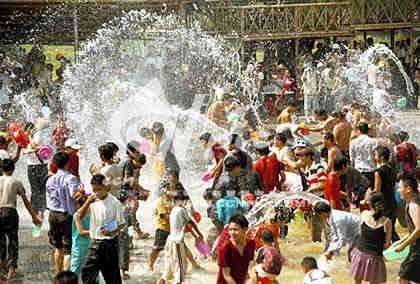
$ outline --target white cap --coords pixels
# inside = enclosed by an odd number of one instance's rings
[[[67,148],[71,148],[75,150],[80,150],[82,147],[78,142],[77,140],[73,138],[70,138],[65,141],[65,145],[63,145]]]

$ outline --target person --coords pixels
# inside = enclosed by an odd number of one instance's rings
[[[285,179],[284,174],[282,171],[281,165],[277,159],[270,154],[269,144],[260,141],[256,144],[256,148],[257,154],[259,158],[253,165],[253,171],[258,174],[262,183],[265,194],[269,193],[275,189],[279,191],[281,190],[281,185],[280,178],[283,182]]]
[[[232,284],[230,283],[244,284],[249,277],[248,272],[249,268],[253,266],[253,262],[255,249],[255,241],[246,239],[246,233],[249,223],[245,216],[239,214],[231,217],[229,221],[228,229],[230,237],[218,251],[217,261],[218,265],[218,269],[217,284]]]
[[[361,284],[363,280],[373,284],[380,283],[386,283],[386,269],[382,254],[383,250],[387,248],[391,245],[392,229],[392,225],[391,220],[384,215],[386,206],[384,196],[381,192],[376,192],[371,194],[369,202],[371,209],[363,211],[361,215],[361,232],[360,239],[357,245],[351,252],[351,274],[355,284]]]
[[[227,120],[227,111],[231,103],[226,97],[226,95],[221,96],[223,97],[211,104],[207,112],[207,115],[208,119],[212,121],[219,126],[224,128],[228,128],[229,124]]]
[[[400,142],[396,147],[396,158],[399,168],[399,172],[402,174],[413,174],[416,167],[417,157],[417,150],[414,144],[408,142],[409,137],[408,132],[402,131],[398,133],[398,137]]]
[[[71,261],[70,270],[76,274],[79,277],[81,273],[82,267],[84,263],[87,252],[90,245],[89,229],[90,217],[89,215],[85,215],[83,218],[79,218],[78,209],[73,216],[72,233]],[[87,196],[82,195],[76,199],[76,206],[79,210],[86,200]]]
[[[324,271],[318,268],[317,262],[315,258],[311,257],[304,257],[301,262],[301,267],[305,275],[303,280],[303,284],[333,284],[333,281],[331,277]]]
[[[9,146],[9,142],[5,137],[0,135],[0,159],[10,159],[16,163],[19,160],[22,149],[23,148],[19,145],[17,145],[16,153],[15,153],[13,157],[11,157],[8,151]]]
[[[27,165],[27,173],[30,186],[31,190],[31,203],[34,210],[41,216],[46,208],[46,203],[45,191],[46,193],[45,183],[48,176],[48,164],[41,160],[37,154],[37,152],[42,145],[49,144],[50,136],[48,128],[48,121],[44,119],[38,119],[35,129],[32,133],[31,142],[28,148],[24,149],[22,153],[26,155]]]
[[[118,196],[118,199],[121,203],[124,222],[124,226],[120,231],[118,238],[119,250],[119,255],[120,275],[123,280],[127,280],[130,278],[128,273],[129,267],[129,263],[130,255],[129,251],[130,247],[130,238],[128,230],[128,227],[131,226],[131,217],[130,208],[127,201],[128,197],[127,192],[121,191]]]
[[[346,119],[344,113],[339,111],[335,113],[332,115],[337,117],[337,123],[334,127],[332,132],[336,143],[338,148],[341,150],[344,155],[348,157],[349,153],[350,142],[352,130],[352,126],[351,125]]]
[[[122,205],[117,198],[109,194],[109,185],[105,185],[106,177],[100,174],[92,176],[91,181],[92,190],[94,194],[90,195],[79,211],[79,218],[83,218],[89,211],[90,215],[89,234],[92,241],[87,254],[85,263],[82,269],[82,281],[87,284],[96,283],[99,271],[101,272],[106,283],[122,283],[121,279],[119,263],[119,253],[118,236],[121,230],[124,226],[124,222]]]
[[[203,195],[203,199],[207,202],[208,206],[206,212],[207,210],[207,216],[211,221],[215,228],[217,233],[217,235],[219,235],[223,229],[224,225],[222,221],[218,218],[217,212],[216,203],[221,197],[222,196],[220,191],[213,190],[212,188],[208,188],[204,191]]]
[[[236,191],[233,186],[228,183],[226,183],[221,186],[219,190],[220,190],[222,194],[222,198],[216,202],[216,211],[218,219],[223,222],[224,225],[228,224],[230,217],[238,213],[247,211],[250,208],[247,202],[240,199],[236,196]]]
[[[397,208],[397,203],[395,198],[395,194],[396,174],[394,169],[389,163],[390,153],[389,149],[383,146],[378,146],[375,151],[375,159],[378,167],[375,171],[374,176],[374,192],[380,192],[384,195],[385,203],[385,210],[384,215],[392,220],[392,241],[398,241],[399,237],[395,229],[395,223],[397,218],[396,214]]]
[[[58,169],[57,173],[52,176],[47,180],[46,187],[46,198],[47,208],[49,211],[49,219],[48,219],[50,227],[49,234],[49,239],[50,243],[54,248],[54,259],[56,272],[69,269],[70,265],[70,258],[72,242],[72,231],[73,215],[75,211],[74,201],[77,196],[79,186],[79,182],[76,176],[72,175],[68,170],[69,164],[69,155],[64,152],[57,152],[53,158]]]
[[[21,196],[26,209],[32,217],[32,222],[36,225],[41,225],[42,222],[33,209],[26,195],[23,184],[18,180],[12,176],[15,169],[15,165],[12,159],[5,159],[0,162],[3,174],[0,178],[0,267],[3,267],[8,270],[7,280],[10,280],[16,276],[16,271],[18,264],[19,242],[18,230],[19,228],[19,216],[16,205],[17,201],[17,196]],[[7,245],[6,237],[7,237],[8,243]]]
[[[298,103],[293,100],[290,100],[287,104],[287,106],[280,114],[277,118],[277,122],[281,124],[292,123],[296,122],[295,113],[298,109]]]
[[[69,164],[68,169],[72,175],[73,175],[80,179],[79,170],[79,159],[78,152],[81,148],[82,147],[75,138],[70,138],[66,140],[64,147],[64,152],[68,153],[69,159]],[[57,165],[55,164],[54,160],[53,160],[50,165],[49,169],[50,175],[57,173],[58,169]]]
[[[228,150],[230,155],[235,157],[239,160],[240,164],[240,167],[245,170],[250,171],[252,170],[252,159],[248,153],[241,149],[242,143],[241,139],[239,135],[239,134],[234,133],[229,136]]]
[[[369,187],[373,188],[374,182],[375,160],[374,161],[375,153],[375,149],[377,145],[376,140],[368,136],[369,128],[368,124],[364,122],[360,122],[357,131],[358,137],[353,139],[350,143],[350,159],[352,167],[359,171],[362,175],[366,177],[369,182]]]
[[[165,247],[168,237],[170,233],[170,227],[169,218],[172,207],[172,200],[170,194],[174,193],[170,190],[169,186],[164,186],[161,191],[162,194],[159,198],[156,204],[155,210],[156,216],[156,225],[155,238],[153,248],[148,260],[149,270],[153,271],[154,264],[159,254]]]
[[[136,234],[135,238],[147,238],[149,234],[143,233],[137,220],[136,212],[137,212],[139,204],[139,200],[146,200],[149,195],[149,191],[145,189],[139,184],[140,172],[142,168],[146,163],[146,159],[145,155],[141,154],[138,149],[139,146],[137,142],[132,141],[127,144],[127,155],[128,159],[123,163],[121,191],[126,191],[127,195],[128,194],[132,217],[133,227]]]
[[[200,142],[205,150],[205,157],[209,164],[214,164],[210,171],[211,177],[215,178],[217,179],[220,175],[222,171],[223,165],[223,160],[227,153],[227,151],[222,147],[220,143],[216,142],[210,132],[202,133],[199,138]]]
[[[342,247],[349,244],[348,257],[352,249],[356,245],[360,235],[360,219],[358,215],[343,211],[331,209],[330,205],[322,201],[318,201],[314,206],[314,213],[318,215],[324,224],[326,233],[325,234],[325,242],[324,255],[329,261],[335,255],[339,253]]]
[[[328,200],[330,205],[332,209],[341,210],[345,209],[341,201],[342,197],[345,193],[341,191],[340,177],[344,173],[346,164],[347,164],[347,160],[343,157],[334,161],[332,171],[329,172],[326,179],[324,187],[324,196],[326,200]]]
[[[187,262],[186,249],[184,240],[185,228],[189,225],[197,236],[196,242],[203,242],[203,237],[195,222],[191,219],[185,206],[185,205],[189,198],[183,191],[177,191],[173,198],[174,200],[174,205],[169,216],[170,231],[165,248],[165,265],[164,272],[158,283],[163,284],[167,283],[173,274],[174,278],[173,283],[178,284],[185,283],[185,278],[187,270],[186,264]]]
[[[54,276],[54,284],[78,284],[79,282],[78,277],[74,272],[68,271],[61,271]]]
[[[263,246],[257,250],[256,255],[255,264],[256,262],[255,271],[257,283],[267,283],[274,284],[279,283],[275,280],[280,274],[281,270],[285,260],[281,255],[279,249],[275,244],[276,242],[273,234],[271,230],[263,230],[262,236]]]
[[[329,172],[333,170],[333,166],[335,161],[343,157],[343,154],[335,142],[333,133],[329,132],[328,132],[323,135],[323,143],[324,147],[328,150],[327,167],[327,172]]]
[[[283,133],[276,133],[275,137],[274,138],[274,146],[270,148],[272,152],[280,163],[284,166],[286,170],[294,170],[296,167],[295,158],[292,151],[289,146],[286,145],[287,140],[287,136]]]
[[[406,216],[409,234],[408,234],[401,239],[395,249],[396,252],[402,252],[408,245],[410,249],[408,255],[401,264],[399,275],[399,284],[407,284],[411,282],[420,282],[420,204],[420,195],[416,179],[409,177],[403,177],[400,181],[400,191],[401,197],[406,203]]]
[[[110,185],[110,193],[114,195],[115,197],[119,196],[120,186],[121,188],[122,169],[114,160],[114,148],[109,144],[103,144],[98,149],[101,161],[104,165],[94,174],[100,173],[104,175],[107,179],[107,180]]]

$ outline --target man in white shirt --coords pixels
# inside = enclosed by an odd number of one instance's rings
[[[101,174],[92,176],[91,183],[94,194],[88,197],[87,201],[79,210],[78,218],[82,219],[90,208],[90,226],[89,228],[91,240],[91,245],[87,254],[85,263],[82,269],[82,279],[83,283],[92,284],[96,283],[97,277],[100,270],[106,283],[122,283],[119,266],[119,259],[118,254],[119,250],[118,241],[118,236],[125,223],[123,215],[123,211],[121,203],[112,195],[108,193],[110,187],[105,184],[106,177]]]
[[[175,203],[175,205],[171,211],[169,218],[170,224],[170,232],[165,249],[165,268],[161,279],[159,280],[159,284],[166,284],[172,274],[174,278],[174,283],[178,284],[185,283],[185,277],[187,269],[187,261],[185,249],[184,236],[185,228],[188,224],[193,230],[193,234],[198,236],[196,242],[202,242],[203,237],[197,226],[190,216],[185,206],[189,198],[183,191],[178,191],[173,198]]]
[[[372,187],[374,182],[374,172],[376,168],[375,157],[375,150],[377,146],[377,142],[375,139],[368,136],[369,127],[367,123],[361,122],[358,127],[357,133],[358,137],[354,139],[350,142],[350,158],[352,167],[359,171],[364,176],[369,180],[369,187]]]

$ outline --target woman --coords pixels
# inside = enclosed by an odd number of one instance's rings
[[[369,202],[371,207],[370,211],[363,211],[361,215],[361,234],[358,244],[351,253],[351,272],[354,284],[361,284],[363,280],[373,284],[386,283],[386,269],[382,254],[383,250],[389,247],[391,243],[392,229],[392,224],[390,219],[384,215],[385,205],[384,194],[377,192],[371,194]]]
[[[385,209],[384,215],[392,220],[392,240],[395,241],[399,240],[399,236],[397,234],[395,230],[397,203],[396,203],[394,190],[396,181],[396,174],[393,168],[389,164],[390,153],[389,149],[383,146],[378,146],[375,151],[375,160],[378,166],[374,174],[374,192],[380,192],[384,195],[385,205],[386,211]]]
[[[413,178],[409,178],[403,177],[400,182],[400,191],[401,197],[406,203],[406,215],[409,234],[402,238],[395,250],[397,252],[403,251],[408,246],[410,247],[409,254],[406,259],[402,263],[400,268],[399,277],[399,284],[407,284],[411,281],[416,283],[420,281],[420,194],[417,181]]]

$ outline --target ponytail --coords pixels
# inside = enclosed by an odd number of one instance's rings
[[[371,206],[374,211],[373,217],[375,221],[379,220],[380,218],[384,216],[385,207],[385,203],[383,194],[379,192],[374,192],[376,193],[372,193],[370,197],[370,202]]]

